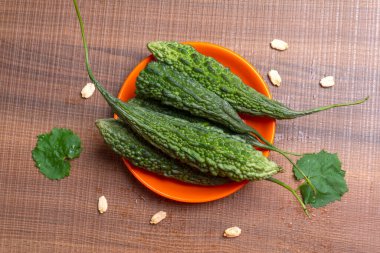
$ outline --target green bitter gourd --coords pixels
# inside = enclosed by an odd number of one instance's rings
[[[227,134],[233,138],[243,141],[257,148],[274,151],[280,153],[285,151],[280,150],[272,145],[270,146],[257,140],[256,138],[251,135],[247,134],[242,134],[236,133],[227,128],[223,127],[222,125],[218,125],[212,124],[207,120],[203,118],[197,117],[176,108],[167,106],[159,103],[160,102],[148,100],[140,97],[138,97],[128,101],[127,103],[137,106],[144,107],[152,111],[153,111],[169,115],[174,117],[179,118],[195,123],[199,124],[201,126],[212,129],[216,131],[222,132]]]
[[[130,128],[119,120],[111,119],[100,119],[96,121],[96,125],[107,144],[118,154],[126,158],[134,165],[154,173],[178,180],[188,183],[202,185],[222,185],[231,182],[228,178],[220,177],[214,177],[201,172],[178,161],[169,157],[159,150],[150,145],[140,137],[133,132]]]
[[[192,46],[181,44],[177,42],[156,41],[148,43],[147,47],[152,53],[156,59],[169,65],[176,69],[185,73],[195,79],[205,87],[230,103],[234,107],[236,111],[258,116],[266,116],[277,119],[290,119],[337,107],[353,105],[362,103],[368,99],[368,97],[357,101],[339,104],[335,104],[311,109],[302,111],[296,111],[291,109],[279,102],[268,98],[242,82],[242,80],[228,69],[211,57],[208,57],[196,51]]]
[[[136,95],[145,98],[152,98],[159,101],[164,104],[183,110],[187,111],[196,116],[207,118],[208,120],[216,122],[230,128],[236,132],[241,133],[248,133],[252,131],[250,127],[244,123],[229,103],[204,87],[196,81],[184,74],[173,69],[168,65],[157,62],[150,62],[139,75],[136,82]]]

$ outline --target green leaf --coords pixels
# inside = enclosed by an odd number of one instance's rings
[[[70,175],[70,164],[68,160],[73,159],[79,157],[82,150],[81,146],[81,142],[80,138],[69,129],[61,128],[53,128],[50,133],[42,134],[38,136],[38,140],[36,146],[32,152],[32,156],[36,166],[39,168],[40,172],[50,179],[61,179]]]
[[[315,195],[309,185],[305,184],[301,185],[300,189],[304,202],[316,208],[321,207],[340,199],[348,190],[346,182],[344,178],[345,174],[345,171],[341,169],[341,163],[337,155],[338,154],[332,154],[323,150],[319,153],[307,154],[297,161],[298,166],[310,180],[317,190]],[[294,174],[297,180],[305,178],[293,167]]]

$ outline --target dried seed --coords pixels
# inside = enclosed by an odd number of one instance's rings
[[[323,78],[320,81],[320,85],[325,88],[331,87],[335,85],[335,81],[333,76],[327,76]]]
[[[280,51],[283,51],[289,48],[288,43],[287,43],[284,41],[278,39],[274,39],[270,44],[272,48]]]
[[[231,238],[240,236],[241,232],[241,229],[239,227],[235,226],[236,227],[231,227],[226,229],[224,232],[224,237],[226,237]]]
[[[101,196],[98,201],[98,210],[100,214],[101,212],[101,214],[107,211],[108,207],[108,204],[106,199],[105,196]]]
[[[92,96],[95,90],[95,85],[92,83],[87,83],[83,88],[81,91],[81,94],[82,98],[86,98],[86,99]]]
[[[271,82],[274,86],[278,86],[277,87],[281,85],[282,80],[278,72],[279,71],[274,70],[270,70],[268,73],[269,78]]]
[[[152,216],[151,221],[150,219],[150,224],[157,224],[162,221],[162,220],[166,218],[167,213],[163,211],[160,211],[158,212]]]

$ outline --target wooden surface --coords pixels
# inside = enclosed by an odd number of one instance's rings
[[[139,61],[148,55],[146,43],[153,40],[206,41],[222,45],[235,51],[252,63],[264,77],[271,68],[278,70],[283,80],[282,87],[269,86],[275,98],[294,108],[304,108],[361,98],[369,95],[372,99],[360,106],[337,109],[290,121],[278,122],[276,140],[278,146],[300,152],[309,152],[323,149],[339,153],[345,170],[350,191],[338,202],[318,210],[311,210],[313,217],[308,219],[288,192],[269,182],[250,183],[236,194],[221,200],[203,204],[184,204],[171,201],[156,195],[137,182],[125,168],[119,158],[103,142],[94,125],[95,119],[110,117],[112,112],[98,93],[86,101],[80,98],[80,90],[89,81],[85,71],[79,28],[72,1],[1,1],[0,8],[0,252],[380,252],[380,159],[379,94],[380,71],[380,4],[379,0],[301,1],[145,1],[79,1],[87,32],[93,69],[97,76],[115,96],[126,76]],[[51,181],[43,177],[34,166],[31,155],[38,134],[49,131],[54,127],[66,127],[76,131],[83,141],[84,150],[80,158],[72,162],[71,176],[61,181]],[[289,42],[290,49],[281,53],[270,49],[269,42],[276,37]],[[160,210],[166,211],[169,217],[156,227],[149,224],[150,216]],[[239,238],[227,239],[222,237],[224,229],[233,226],[241,226],[242,234]],[[326,75],[334,75],[337,83],[333,88],[324,89],[319,86],[319,79]],[[104,194],[109,202],[109,211],[101,216],[97,211],[97,198]],[[289,166],[285,166],[287,172],[279,177],[293,185]],[[273,161],[286,164],[278,155],[272,154]]]

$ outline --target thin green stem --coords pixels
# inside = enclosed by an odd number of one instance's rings
[[[96,87],[106,100],[109,104],[113,102],[116,102],[117,99],[110,95],[101,84],[95,77],[90,66],[89,59],[88,47],[84,32],[84,25],[79,9],[78,5],[76,0],[73,0],[77,16],[79,21],[81,33],[85,55],[85,61],[86,69],[88,73],[88,75]]]
[[[306,182],[312,189],[315,195],[316,193],[317,195],[317,191],[315,187],[310,180],[305,174],[298,166],[298,165],[293,162],[286,154],[279,152],[282,156],[283,155],[293,166],[304,178]]]
[[[280,152],[290,155],[298,156],[302,156],[302,154],[282,150],[276,147],[265,139],[263,136],[259,135],[254,134],[254,132],[251,132],[249,136],[250,144],[256,147],[257,147],[273,151],[277,152],[281,153]],[[259,137],[261,136],[261,138]]]
[[[273,182],[281,186],[291,192],[295,197],[302,207],[304,212],[310,219],[310,216],[305,204],[304,203],[300,196],[297,193],[295,189],[294,189],[290,186],[279,180],[272,177],[265,179],[272,182]]]
[[[304,178],[307,183],[312,189],[315,195],[317,192],[315,187],[310,180],[298,166],[298,165],[293,162],[290,158],[284,151],[280,150],[273,146],[268,146],[262,143],[255,139],[251,143],[253,146],[270,150],[277,152],[286,158],[294,167]]]
[[[79,9],[78,5],[76,0],[73,0],[73,1],[78,19],[79,21],[81,32],[82,39],[85,52],[85,62],[88,74],[89,74],[90,78],[96,80],[92,73],[92,71],[89,64],[88,48],[86,40],[84,33],[84,26],[83,22]]]
[[[307,110],[297,112],[302,116],[311,114],[317,112],[326,110],[339,107],[355,105],[363,103],[369,99],[369,96],[366,97],[362,99],[351,102],[342,103],[338,104],[334,104],[320,107]]]

